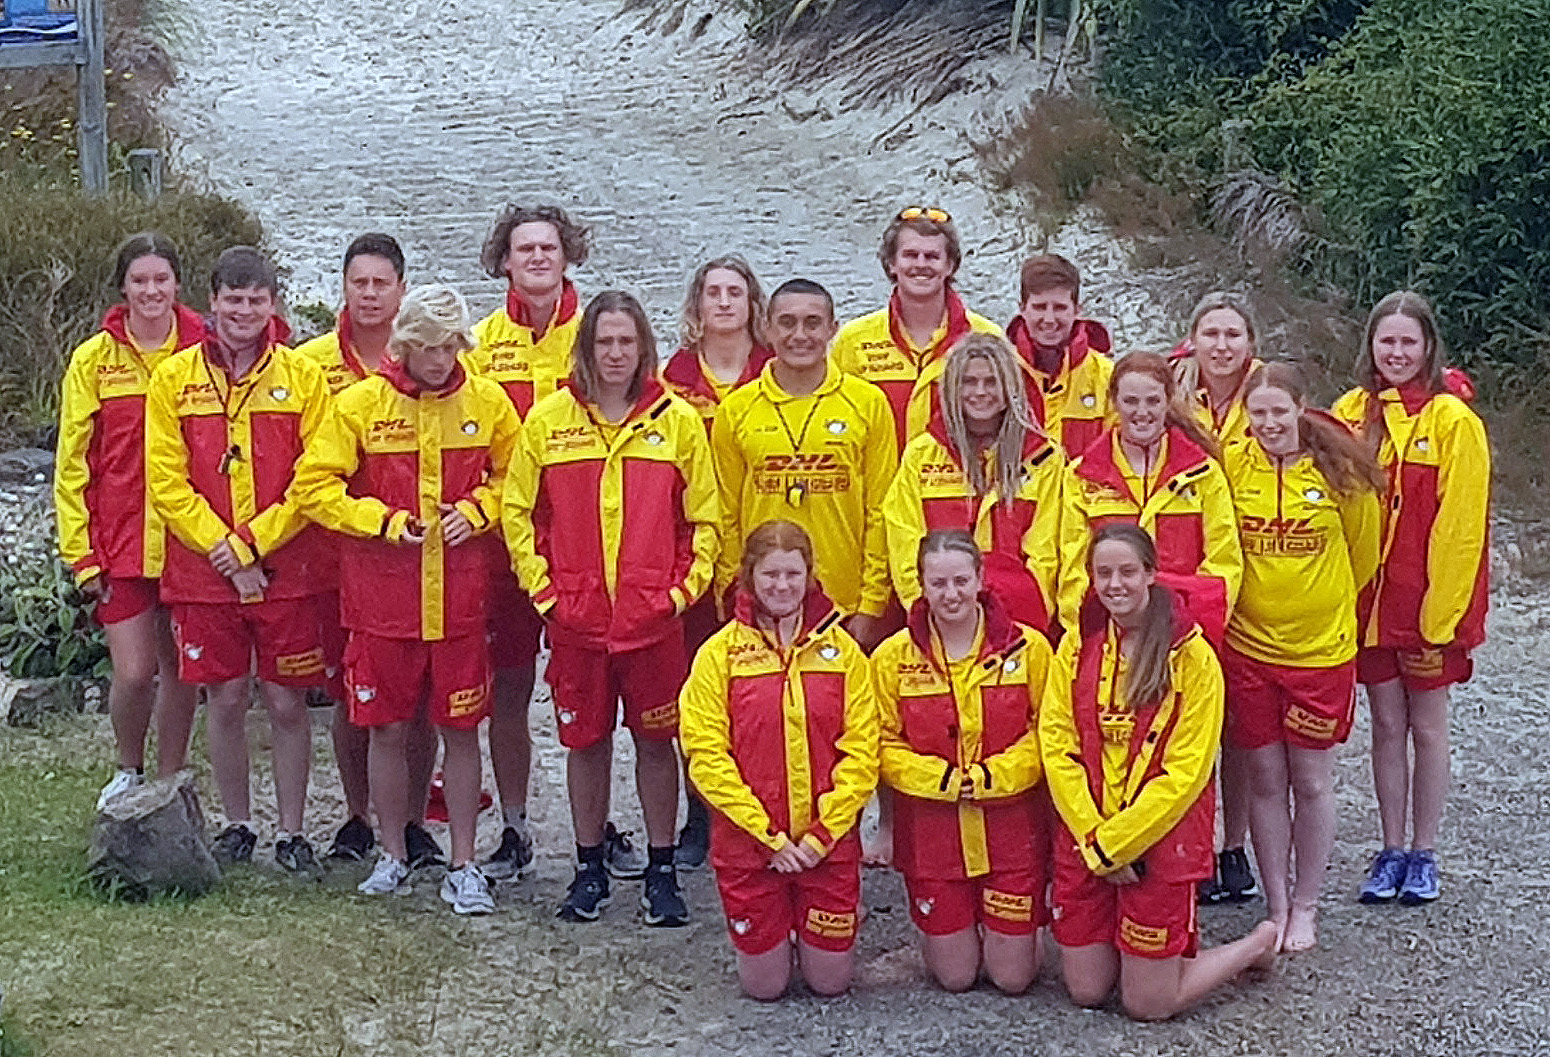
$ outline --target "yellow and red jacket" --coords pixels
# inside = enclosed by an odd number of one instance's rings
[[[948,661],[923,599],[911,607],[907,627],[885,640],[872,656],[872,669],[880,719],[880,779],[900,794],[895,801],[893,863],[906,877],[959,880],[993,871],[1031,869],[1040,853],[1034,834],[1041,829],[1038,800],[1031,794],[1043,774],[1037,733],[1038,713],[1051,660],[1051,650],[1042,632],[1012,621],[990,592],[982,596],[983,618],[974,651],[960,662]]]
[[[916,563],[919,543],[930,532],[947,528],[971,531],[984,554],[984,579],[1014,619],[1048,633],[1054,623],[1059,561],[1059,522],[1065,465],[1058,449],[1044,435],[1031,430],[1025,439],[1020,487],[1009,510],[996,487],[995,450],[980,453],[986,479],[993,484],[985,496],[975,497],[959,456],[950,445],[940,416],[933,419],[929,430],[910,441],[883,504],[890,572],[897,596],[907,608],[922,595]]]
[[[1240,653],[1266,663],[1292,667],[1325,668],[1346,664],[1357,654],[1357,596],[1377,569],[1381,529],[1381,510],[1377,496],[1365,489],[1351,495],[1339,495],[1307,454],[1285,464],[1269,456],[1259,442],[1252,438],[1228,445],[1222,454],[1235,508],[1243,558],[1243,579],[1226,631],[1225,642]]]
[[[1178,428],[1170,426],[1161,440],[1153,469],[1143,476],[1132,470],[1120,448],[1119,428],[1113,427],[1072,466],[1065,485],[1061,525],[1061,582],[1059,608],[1063,627],[1072,628],[1089,590],[1087,559],[1092,534],[1111,521],[1137,524],[1151,534],[1157,549],[1159,580],[1182,596],[1186,607],[1213,644],[1220,644],[1242,580],[1243,561],[1230,489],[1221,466]]]
[[[800,524],[813,539],[816,579],[846,614],[882,615],[890,597],[882,501],[898,467],[893,424],[886,400],[878,387],[833,369],[813,395],[797,397],[787,394],[774,379],[772,363],[752,382],[734,391],[718,409],[710,437],[722,499],[721,558],[717,566],[717,597],[722,598],[736,577],[746,535],[767,520],[784,519]]]
[[[387,638],[432,641],[485,633],[487,586],[491,569],[488,551],[476,539],[448,548],[440,531],[441,505],[457,508],[480,537],[499,526],[501,489],[521,427],[502,389],[487,379],[467,376],[460,364],[446,386],[438,390],[423,390],[396,361],[385,362],[381,373],[342,393],[298,466],[292,492],[305,514],[339,535],[341,622],[348,628]],[[401,542],[411,520],[424,529],[425,541],[418,545]]]
[[[648,647],[671,633],[675,619],[704,592],[711,579],[717,548],[718,496],[709,447],[697,413],[651,378],[623,422],[612,426],[568,384],[536,404],[523,426],[504,489],[502,523],[518,580],[548,624],[551,641],[619,652]]]
[[[867,658],[841,625],[841,614],[816,587],[805,599],[800,630],[791,646],[780,648],[755,624],[751,599],[739,594],[731,621],[713,634],[699,650],[679,697],[680,735],[691,780],[712,811],[711,861],[716,868],[765,868],[774,852],[795,843],[839,862],[858,862],[860,853],[856,823],[878,780],[878,715]]]
[[[284,324],[275,319],[264,351],[244,378],[232,383],[211,339],[168,357],[153,374],[147,397],[147,464],[151,498],[168,529],[166,561],[161,583],[161,597],[168,602],[210,603],[239,601],[230,580],[216,572],[207,559],[210,552],[224,539],[244,565],[260,562],[268,577],[267,599],[296,599],[322,591],[330,562],[327,542],[308,522],[288,493],[296,463],[322,423],[330,400],[322,374],[314,364],[275,340]]]
[[[359,356],[352,338],[352,326],[348,308],[340,312],[336,328],[297,346],[295,352],[313,361],[322,371],[330,394],[337,395],[356,382],[365,379],[373,373]]]
[[[930,396],[948,350],[962,337],[972,332],[1002,334],[996,323],[967,310],[957,292],[950,285],[945,289],[946,315],[924,348],[916,345],[901,319],[897,291],[883,308],[845,323],[831,343],[830,360],[832,368],[876,384],[886,396],[895,425],[896,445],[899,450],[926,425],[927,415],[914,424],[909,415],[919,388],[924,406],[929,408]]]
[[[721,383],[710,371],[697,351],[687,348],[679,348],[670,358],[662,372],[662,381],[669,390],[696,409],[701,416],[709,438],[716,412],[722,402],[733,390],[755,380],[774,354],[768,347],[756,345],[751,352],[742,374],[735,383]]]
[[[164,528],[150,498],[146,469],[145,400],[152,373],[170,354],[204,340],[203,319],[192,310],[177,304],[175,323],[162,347],[141,352],[128,333],[128,307],[120,305],[107,310],[100,331],[76,348],[63,378],[54,485],[54,497],[60,553],[79,584],[99,575],[123,578],[155,578],[161,574],[165,550]]]
[[[1068,462],[1081,456],[1116,419],[1109,402],[1108,389],[1113,366],[1108,356],[1113,344],[1106,328],[1093,320],[1077,319],[1062,351],[1059,369],[1051,376],[1037,368],[1037,350],[1020,315],[1007,326],[1007,336],[1019,353],[1020,363],[1025,373],[1027,401],[1036,421],[1062,450]],[[927,412],[924,406],[918,413],[924,419]]]
[[[508,290],[506,306],[477,323],[472,330],[477,346],[467,354],[465,361],[472,372],[491,378],[503,387],[520,417],[524,419],[537,402],[552,394],[570,373],[572,350],[580,326],[579,299],[572,282],[565,279],[561,295],[542,337],[538,337],[526,303],[513,288]]]
[[[1471,649],[1484,641],[1489,589],[1489,518],[1491,455],[1483,423],[1465,402],[1451,393],[1429,394],[1417,386],[1384,390],[1377,395],[1387,432],[1377,456],[1390,477],[1379,571],[1364,594],[1359,612],[1364,645],[1409,649],[1455,645]],[[1333,413],[1360,434],[1368,427],[1368,393],[1356,388],[1337,401]]]
[[[1190,410],[1197,423],[1225,449],[1228,445],[1252,440],[1244,398],[1248,380],[1255,370],[1263,365],[1263,361],[1251,357],[1238,387],[1219,416],[1212,408],[1209,391],[1203,384],[1197,386],[1190,404]],[[1171,352],[1169,357],[1177,378],[1182,371],[1183,362],[1193,357],[1193,349],[1186,338]]]
[[[1068,836],[1092,873],[1102,876],[1144,860],[1146,879],[1174,883],[1194,881],[1212,875],[1215,795],[1210,785],[1224,718],[1224,683],[1216,653],[1187,614],[1177,613],[1169,660],[1171,688],[1163,700],[1133,711],[1123,697],[1129,668],[1121,652],[1119,632],[1095,601],[1083,611],[1078,633],[1065,636],[1054,658],[1040,712],[1039,732],[1045,775],[1053,803]]]

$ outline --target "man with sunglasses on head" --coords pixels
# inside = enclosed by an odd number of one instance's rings
[[[897,445],[901,451],[908,438],[907,414],[917,386],[933,384],[948,349],[969,332],[1003,333],[993,321],[967,310],[952,284],[962,258],[960,239],[949,213],[936,207],[909,207],[899,212],[885,228],[878,257],[894,288],[886,306],[843,325],[833,340],[831,360],[836,369],[874,383],[885,392],[894,419]]]

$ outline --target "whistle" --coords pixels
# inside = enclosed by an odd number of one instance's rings
[[[223,455],[218,468],[219,473],[223,475],[229,475],[233,464],[242,459],[241,447],[233,444]]]

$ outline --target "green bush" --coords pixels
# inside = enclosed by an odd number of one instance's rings
[[[259,242],[261,226],[241,205],[210,195],[172,191],[153,204],[119,194],[95,199],[70,189],[7,185],[0,195],[0,228],[15,235],[0,241],[0,431],[25,432],[50,425],[57,418],[59,381],[72,349],[95,330],[105,309],[119,299],[110,284],[116,246],[127,236],[140,230],[155,229],[172,239],[182,254],[185,300],[198,307],[207,304],[207,273],[221,250],[233,244]]]
[[[88,617],[84,602],[63,566],[51,556],[12,555],[0,569],[0,669],[17,678],[68,676],[104,678],[111,672],[105,641],[100,629]]]

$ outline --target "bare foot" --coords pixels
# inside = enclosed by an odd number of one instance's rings
[[[1311,906],[1304,907],[1293,905],[1282,941],[1282,950],[1288,953],[1299,953],[1314,949],[1317,945],[1316,916],[1316,908]]]
[[[1250,935],[1260,949],[1260,953],[1250,965],[1251,969],[1267,973],[1275,968],[1280,937],[1280,928],[1274,921],[1266,920],[1257,925]]]
[[[1277,937],[1275,947],[1276,952],[1283,951],[1288,924],[1287,915],[1283,912],[1279,913],[1272,910],[1267,920],[1275,924],[1277,929]]]

